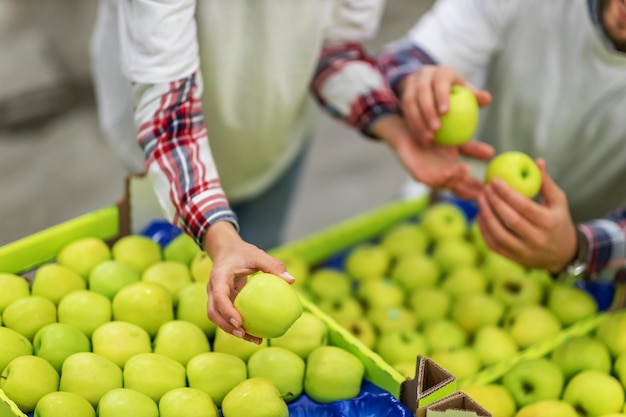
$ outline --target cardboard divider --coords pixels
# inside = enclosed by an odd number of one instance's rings
[[[453,394],[438,400],[426,406],[418,408],[416,411],[416,417],[471,417],[475,416],[480,417],[491,417],[490,413],[477,403],[469,396],[462,392],[458,391]]]

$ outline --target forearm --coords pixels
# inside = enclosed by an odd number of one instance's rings
[[[590,251],[590,256],[588,262],[588,276],[598,275],[607,276],[601,272],[614,272],[626,266],[626,207],[615,212],[605,219],[601,219],[579,224],[578,227],[584,234],[588,240]]]
[[[360,131],[366,135],[374,137],[371,127],[382,117],[401,113],[397,99],[387,84],[374,61],[368,57],[362,47],[355,43],[343,43],[326,46],[323,50],[317,66],[311,88],[314,95],[318,102],[328,113]]]
[[[145,156],[145,171],[152,183],[163,211],[169,221],[179,226],[202,246],[209,226],[219,221],[225,220],[237,225],[235,216],[231,210],[221,186],[216,168],[210,151],[200,99],[201,85],[198,72],[171,83],[149,84],[136,84],[134,88],[136,109],[135,114],[135,121],[138,128],[138,143]]]

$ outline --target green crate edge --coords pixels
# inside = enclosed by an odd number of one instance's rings
[[[120,204],[93,211],[0,247],[0,271],[18,274],[24,273],[54,259],[62,247],[73,240],[84,237],[93,236],[109,241],[118,237],[123,229],[120,223]],[[361,242],[378,236],[381,232],[398,223],[418,214],[428,206],[429,200],[426,196],[418,199],[394,201],[318,232],[269,251],[274,257],[294,253],[301,257],[311,264],[318,263],[341,251]],[[302,300],[305,308],[323,319],[330,328],[329,342],[354,354],[364,363],[367,379],[399,398],[401,385],[407,379],[345,329],[307,300]],[[0,417],[10,416],[27,417],[0,389]]]

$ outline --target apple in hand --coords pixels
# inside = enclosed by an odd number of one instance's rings
[[[409,304],[416,320],[421,325],[447,317],[452,305],[452,295],[440,288],[425,288],[417,291],[409,296]]]
[[[534,304],[520,304],[512,307],[506,314],[504,320],[504,328],[508,330],[518,345],[522,348],[527,347],[557,333],[561,330],[561,324],[553,313],[546,307]]]
[[[357,281],[362,282],[370,280],[379,279],[385,276],[391,264],[392,257],[382,244],[376,243],[361,243],[351,249],[348,253],[344,261],[343,267],[346,273],[352,278]]]
[[[186,371],[189,387],[195,388],[207,393],[218,407],[221,407],[223,399],[230,390],[241,382],[247,379],[248,373],[246,362],[237,356],[227,353],[213,351],[200,354],[191,359],[187,364]]]
[[[275,385],[284,401],[288,403],[299,397],[303,390],[305,370],[306,365],[305,360],[295,353],[287,349],[275,346],[271,346],[254,353],[249,359],[247,364],[248,372],[248,378],[261,377],[267,378]]]
[[[2,317],[4,326],[20,333],[32,341],[36,332],[41,328],[57,321],[57,308],[53,302],[46,298],[39,296],[32,296],[16,299],[4,309]]]
[[[137,270],[128,264],[115,260],[108,260],[96,265],[91,271],[88,278],[89,290],[103,295],[112,300],[119,290],[124,287],[140,280],[141,276]]]
[[[286,403],[281,396],[278,390],[270,380],[260,377],[255,377],[243,381],[236,386],[227,394],[222,403],[222,410],[223,417],[289,417],[289,411]]]
[[[198,253],[202,251],[194,239],[185,233],[181,233],[163,247],[163,259],[166,261],[174,261],[182,263],[189,267],[190,267],[193,260]]]
[[[34,411],[34,417],[96,417],[96,411],[86,399],[79,395],[71,392],[55,391],[45,395],[38,401]],[[135,417],[143,417],[141,416],[132,416]]]
[[[430,347],[425,336],[416,330],[395,330],[385,332],[380,335],[377,342],[375,350],[387,363],[393,366],[399,363],[406,362],[415,362],[418,355],[428,355],[430,351]]]
[[[421,223],[433,241],[437,242],[446,239],[460,239],[464,237],[468,230],[468,222],[466,217],[461,208],[452,203],[444,202],[438,202],[429,206],[424,212],[421,217]]]
[[[104,394],[100,399],[97,406],[97,413],[98,417],[159,417],[159,411],[157,403],[145,394],[135,390],[126,388],[116,388]]]
[[[502,384],[509,390],[519,407],[522,407],[543,400],[561,398],[561,394],[563,389],[565,380],[564,375],[561,369],[557,364],[546,358],[537,358],[519,362],[510,369],[502,378]]]
[[[451,318],[457,323],[469,334],[473,334],[479,329],[484,326],[491,325],[498,325],[505,314],[506,308],[504,303],[490,294],[484,293],[471,293],[466,295],[459,295],[456,299],[451,312]]]
[[[182,263],[175,261],[158,261],[147,267],[141,275],[141,281],[159,284],[165,288],[171,294],[175,307],[177,304],[177,296],[180,290],[186,286],[192,283],[192,280],[188,266]]]
[[[246,284],[237,295],[234,301],[234,306],[242,316],[242,326],[248,334],[262,338],[274,338],[283,335],[301,315],[303,311],[303,305],[296,291],[283,278],[267,273],[258,273],[251,276]]]
[[[525,406],[519,409],[515,415],[515,417],[580,417],[580,416],[574,407],[569,403],[559,399],[551,399],[549,400],[542,400]]]
[[[180,320],[172,320],[161,325],[153,342],[153,352],[158,353],[173,359],[185,366],[190,359],[199,354],[210,351],[209,342],[205,334],[199,327],[192,323]]]
[[[155,336],[160,326],[164,323],[174,319],[174,310],[173,299],[170,293],[161,285],[144,281],[140,281],[122,288],[115,296],[112,302],[112,307],[113,319],[117,321],[126,321],[137,325],[146,330],[151,337]]]
[[[321,403],[327,403],[354,398],[359,394],[365,371],[363,363],[351,353],[336,346],[322,346],[312,351],[308,358],[305,372],[304,391],[312,400]]]
[[[551,288],[548,294],[546,305],[552,310],[564,326],[568,326],[586,318],[593,316],[598,312],[598,305],[592,295],[586,291],[580,288],[560,283],[556,283]]]
[[[440,116],[440,127],[435,133],[435,142],[444,145],[461,145],[471,140],[474,134],[478,124],[479,114],[479,107],[478,102],[473,92],[467,88],[459,85],[454,85],[451,87],[448,111],[444,114]]]
[[[204,392],[194,388],[186,387],[181,387],[170,391],[164,394],[158,404],[159,413],[159,417],[219,417],[218,409],[209,395]]]
[[[90,338],[95,329],[101,325],[110,321],[112,316],[112,305],[111,300],[104,295],[87,290],[78,290],[70,293],[61,299],[58,306],[58,322],[68,324],[78,328]]]
[[[462,391],[488,411],[492,417],[512,417],[516,414],[517,407],[513,398],[506,388],[499,384],[491,383],[492,384],[480,385],[471,385],[460,388]]]
[[[20,298],[25,298],[30,296],[30,288],[28,282],[23,278],[17,275],[6,273],[0,273],[0,287],[2,290],[0,293],[0,314],[2,314],[5,308],[12,302]]]
[[[63,323],[51,323],[41,328],[35,335],[33,341],[34,355],[41,357],[51,363],[57,372],[61,372],[62,365],[66,358],[75,353],[91,351],[91,343],[88,337],[79,329],[71,325]]]
[[[91,270],[100,263],[112,258],[111,250],[104,240],[96,237],[84,237],[73,241],[65,245],[58,254],[56,259],[57,263],[66,267],[74,271],[86,280]]]
[[[187,386],[186,372],[185,367],[175,360],[163,355],[156,353],[142,353],[134,356],[127,360],[123,372],[124,387],[136,390],[147,395],[157,403],[165,393],[176,388]]]
[[[227,353],[237,356],[246,362],[253,353],[268,346],[269,344],[269,339],[262,339],[261,344],[259,345],[233,335],[218,327],[216,330],[215,336],[213,340],[213,351]]]
[[[0,372],[14,359],[20,356],[25,356],[32,355],[33,351],[33,347],[31,341],[19,332],[9,328],[0,326]]]
[[[383,246],[394,259],[398,259],[410,254],[424,254],[430,245],[430,237],[422,225],[414,222],[403,222],[391,228],[381,236],[381,243]]]
[[[183,320],[194,324],[200,328],[204,332],[207,337],[211,338],[215,335],[216,325],[207,317],[207,308],[208,298],[206,284],[201,282],[194,282],[180,289],[177,297],[178,301],[175,311],[175,318],[179,320]]]
[[[554,350],[551,355],[552,361],[561,367],[561,368],[567,380],[582,370],[593,369],[609,374],[612,367],[612,361],[610,353],[607,347],[600,341],[590,336],[578,336],[565,341]]]
[[[295,353],[305,360],[312,351],[316,348],[328,344],[328,328],[326,323],[319,317],[305,310],[302,314],[286,332],[285,334],[277,338],[273,338],[269,340],[270,347],[279,347],[287,349]]]
[[[109,391],[118,388],[122,388],[123,384],[122,370],[114,363],[108,359],[92,352],[81,352],[70,355],[64,362],[62,366],[59,390],[62,391],[72,392],[81,396],[88,400],[94,408],[97,406],[98,402],[103,395]]]
[[[43,265],[36,270],[30,294],[44,297],[49,299],[57,306],[62,297],[73,291],[86,289],[87,283],[79,274],[68,268],[62,265],[53,263]]]
[[[92,351],[95,353],[107,358],[123,369],[126,362],[130,357],[140,353],[147,353],[152,352],[152,342],[148,332],[139,326],[132,323],[120,321],[110,321],[96,328],[92,335]]]
[[[535,161],[529,156],[523,152],[511,151],[502,153],[494,157],[489,163],[486,170],[484,183],[489,184],[494,178],[498,178],[520,194],[532,199],[538,194],[541,188],[542,180],[542,175]]]
[[[33,411],[38,401],[45,395],[51,392],[57,391],[59,387],[59,375],[50,363],[44,359],[36,356],[19,356],[11,361],[4,369],[0,376],[0,388],[8,397],[12,399],[23,412],[29,413]]]
[[[594,416],[601,416],[605,414],[621,412],[624,406],[625,398],[624,389],[618,380],[611,375],[601,371],[595,370],[584,370],[571,378],[565,387],[562,398],[571,404],[579,411],[581,415]]]
[[[128,235],[123,237],[113,244],[111,250],[113,259],[126,263],[133,267],[141,274],[151,265],[162,260],[162,250],[158,243],[148,237],[141,235]]]
[[[485,325],[477,329],[472,340],[472,346],[477,353],[483,365],[488,366],[493,365],[503,360],[514,356],[519,350],[515,341],[509,332],[496,325]]]
[[[412,292],[428,288],[434,288],[439,281],[441,276],[441,269],[438,264],[429,254],[423,253],[409,253],[395,260],[391,267],[390,273],[390,277],[407,291]]]

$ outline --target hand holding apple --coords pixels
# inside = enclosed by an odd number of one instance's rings
[[[499,154],[489,162],[485,176],[485,183],[489,184],[494,178],[498,178],[506,183],[514,190],[528,198],[534,198],[539,192],[541,188],[542,176],[541,172],[535,161],[525,153],[516,151],[510,151]]]

